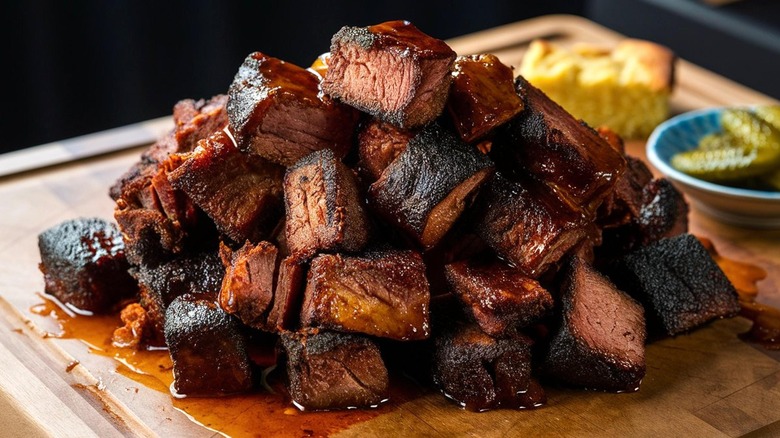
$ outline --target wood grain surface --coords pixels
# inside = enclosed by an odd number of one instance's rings
[[[87,345],[76,340],[44,338],[43,333],[53,330],[50,319],[31,314],[30,307],[39,302],[44,283],[38,269],[37,234],[66,219],[82,216],[112,217],[113,206],[106,188],[138,157],[138,148],[0,178],[0,324],[0,436],[195,436],[216,436],[218,432],[199,426],[172,406],[169,395],[145,387],[118,374],[116,361],[89,353]],[[437,394],[420,397],[338,433],[343,436],[698,436],[780,436],[780,356],[744,342],[736,337],[749,328],[750,322],[737,318],[714,323],[692,334],[651,344],[647,351],[647,374],[638,393],[614,394],[547,388],[550,403],[540,410],[467,413]],[[449,40],[459,54],[494,52],[507,64],[518,66],[528,42],[540,36],[566,44],[580,41],[612,45],[622,37],[579,17],[547,16]],[[723,255],[762,266],[770,275],[760,283],[759,301],[780,306],[780,231],[758,231],[723,225],[694,209],[691,214],[691,232],[711,239]],[[767,103],[772,99],[683,61],[679,63],[677,87],[671,99],[674,113],[710,106]],[[645,157],[643,142],[628,143],[629,154]],[[79,364],[65,371],[75,359]]]

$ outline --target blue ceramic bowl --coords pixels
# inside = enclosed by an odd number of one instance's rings
[[[658,126],[650,136],[647,143],[647,156],[649,161],[687,195],[694,207],[719,220],[735,225],[756,228],[780,228],[780,192],[761,191],[729,187],[697,179],[674,169],[670,164],[671,158],[677,153],[696,148],[700,139],[705,135],[721,131],[720,115],[725,108],[712,108],[685,113],[672,118]]]

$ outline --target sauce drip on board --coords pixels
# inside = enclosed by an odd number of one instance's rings
[[[278,437],[327,436],[350,426],[392,411],[404,402],[425,394],[425,390],[406,379],[391,376],[390,401],[375,409],[366,409],[328,412],[302,412],[293,406],[282,385],[280,370],[275,370],[269,378],[268,383],[273,393],[261,388],[247,394],[214,398],[171,398],[172,406],[182,412],[193,421],[208,428],[230,436],[271,436]],[[116,372],[149,388],[168,394],[173,378],[171,360],[167,350],[150,350],[114,347],[111,342],[112,332],[122,324],[117,314],[91,316],[87,317],[70,314],[49,297],[41,295],[43,302],[30,308],[33,313],[55,319],[59,325],[59,333],[49,333],[47,337],[79,339],[88,345],[91,353],[109,357],[117,361]],[[249,352],[256,362],[264,362],[261,350]]]
[[[700,238],[700,240],[737,290],[741,307],[740,315],[752,321],[753,325],[749,331],[740,335],[741,339],[759,344],[769,350],[780,350],[780,309],[756,302],[758,294],[757,282],[767,277],[767,272],[759,266],[730,259],[718,254],[712,242],[705,238]]]

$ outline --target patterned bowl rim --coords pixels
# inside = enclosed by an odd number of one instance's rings
[[[733,197],[760,200],[780,201],[780,192],[763,191],[730,187],[705,181],[688,175],[675,169],[664,159],[658,154],[658,147],[662,139],[671,132],[687,125],[693,120],[719,114],[726,109],[735,107],[714,107],[686,112],[671,118],[660,124],[651,134],[647,141],[646,150],[648,160],[662,173],[670,178],[683,184],[697,188],[701,190]]]

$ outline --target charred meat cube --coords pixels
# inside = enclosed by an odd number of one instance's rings
[[[132,265],[139,266],[143,265],[154,266],[169,260],[182,251],[185,245],[185,232],[178,224],[172,221],[159,211],[154,209],[138,208],[130,207],[120,199],[114,213],[114,217],[121,230],[126,248],[126,258]]]
[[[301,410],[325,410],[370,407],[375,407],[387,399],[389,382],[388,373],[377,346],[366,337],[355,335],[330,332],[322,332],[314,334],[301,334],[286,332],[281,335],[281,342],[286,358],[286,365],[289,382],[288,388],[294,404]]]
[[[569,384],[590,389],[610,391],[636,391],[645,373],[645,347],[646,329],[642,306],[627,295],[619,290],[607,279],[579,258],[574,257],[568,267],[562,290],[562,319],[559,330],[553,337],[542,369],[553,378]]]
[[[525,109],[507,125],[502,141],[494,143],[493,151],[496,162],[505,164],[505,170],[521,169],[547,185],[574,211],[580,211],[589,216],[593,216],[604,198],[609,195],[618,177],[625,170],[625,161],[620,152],[614,149],[592,129],[582,122],[576,120],[562,108],[520,76],[515,83],[517,92],[523,101]]]
[[[446,396],[467,409],[474,411],[481,411],[498,408],[506,408],[517,409],[538,407],[547,401],[541,386],[531,377],[531,339],[521,335],[504,339],[496,339],[484,333],[476,325],[464,325],[449,329],[436,338],[432,370],[434,382]]]
[[[429,332],[429,314],[430,296],[429,287],[425,274],[425,266],[419,254],[412,251],[388,251],[372,253],[359,257],[350,257],[339,255],[320,255],[312,260],[308,276],[301,313],[301,323],[303,327],[318,327],[335,330],[362,333],[399,340],[415,340],[428,338]]]
[[[434,124],[427,127],[413,138],[402,153],[384,171],[379,179],[369,188],[369,202],[391,223],[395,223],[418,240],[426,248],[433,247],[447,232],[464,210],[473,200],[481,185],[492,176],[494,169],[493,163],[489,159],[458,139],[454,135]]]
[[[735,316],[740,308],[736,290],[696,237],[688,233],[674,237],[660,240],[626,255],[612,263],[609,268],[609,273],[615,284],[641,302],[645,308],[648,328],[652,334],[673,336],[693,329],[714,319]]]
[[[189,154],[180,166],[168,174],[171,185],[187,194],[214,222],[218,230],[236,242],[252,241],[257,242],[269,234],[280,219],[282,206],[282,181],[284,169],[259,157],[241,153],[235,146],[229,136],[224,131],[218,131],[207,139],[200,141],[197,148]]]
[[[166,160],[170,155],[180,152],[189,152],[194,148],[198,140],[205,138],[215,131],[221,129],[227,125],[227,114],[225,108],[227,95],[217,95],[210,99],[195,101],[191,99],[182,100],[175,105],[173,111],[173,116],[175,127],[165,136],[142,153],[140,161],[131,167],[111,188],[109,192],[112,199],[116,201],[122,196],[128,204],[137,205],[134,201],[136,197],[135,192],[147,185],[151,176],[157,172],[158,165]]]
[[[688,206],[682,194],[674,187],[670,181],[664,178],[652,180],[642,189],[642,205],[636,221],[641,237],[641,245],[647,245],[652,242],[668,237],[671,237],[688,232]]]
[[[258,155],[277,164],[289,166],[313,151],[329,148],[340,158],[345,156],[350,148],[354,129],[358,119],[358,112],[346,105],[340,103],[321,93],[319,86],[320,80],[316,74],[287,62],[256,52],[249,55],[239,69],[229,90],[227,108],[231,130],[241,151]]]
[[[221,288],[225,269],[216,252],[205,252],[195,254],[181,255],[171,260],[156,266],[143,265],[134,270],[133,274],[139,282],[140,290],[140,303],[146,310],[154,331],[154,339],[162,339],[166,309],[176,297],[186,294],[191,294],[208,300],[215,301]]]
[[[643,189],[652,179],[652,173],[642,161],[630,156],[625,156],[627,165],[624,173],[619,176],[615,184],[613,192],[604,201],[599,210],[599,224],[607,228],[617,227],[635,220],[640,214],[643,202]]]
[[[478,220],[477,231],[487,244],[500,256],[532,278],[538,277],[586,238],[589,234],[588,225],[581,215],[573,212],[561,203],[557,197],[544,186],[529,180],[522,184],[508,180],[499,174],[490,182],[485,191],[483,214]]]
[[[484,332],[493,337],[501,337],[511,334],[543,317],[553,306],[553,297],[537,281],[527,277],[520,272],[501,263],[479,264],[471,262],[461,261],[446,265],[446,276],[456,295],[462,304],[467,314],[470,314]]]
[[[218,299],[220,307],[228,313],[237,316],[245,325],[255,328],[265,328],[267,318],[274,296],[274,286],[277,270],[278,249],[272,244],[264,241],[256,245],[248,242],[235,252],[223,245],[220,251],[223,255],[223,263],[226,269]]]
[[[456,55],[443,41],[428,36],[407,21],[391,21],[367,27],[344,27],[333,36],[331,44],[331,57],[328,63],[328,70],[321,86],[324,92],[356,108],[382,120],[402,128],[420,127],[434,120],[443,110],[451,81],[450,70]]]
[[[45,291],[70,307],[83,311],[99,313],[109,311],[121,300],[133,296],[137,291],[137,285],[128,272],[129,265],[124,253],[124,245],[121,234],[115,225],[99,218],[81,218],[64,222],[46,230],[38,236],[38,244],[41,257],[40,270],[44,273]]]
[[[238,323],[220,308],[211,300],[199,299],[192,295],[186,294],[175,299],[167,309],[165,319],[165,337],[173,363],[174,382],[171,389],[175,396],[204,397],[224,395],[246,391],[252,386],[251,369],[244,338]]]
[[[491,54],[460,56],[455,60],[452,83],[447,103],[447,109],[451,119],[462,140],[470,143],[483,137],[494,129],[515,117],[523,108],[523,102],[514,90],[512,69],[500,62],[496,56]]]
[[[354,175],[350,169],[338,160],[331,150],[326,149],[309,154],[287,170],[284,179],[284,196],[286,216],[285,229],[286,241],[292,255],[305,260],[320,251],[342,251],[355,252],[361,250],[369,240],[369,220],[365,212]]]
[[[300,312],[306,280],[306,265],[302,262],[293,257],[286,257],[281,262],[278,270],[278,274],[274,291],[274,298],[273,305],[269,314],[267,322],[267,326],[270,330],[281,331],[298,329]]]
[[[381,175],[385,168],[389,166],[405,148],[414,135],[412,131],[404,130],[376,119],[372,119],[361,130],[358,135],[358,167],[362,176],[370,183],[376,181]]]

